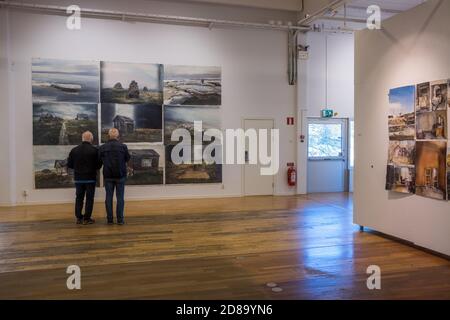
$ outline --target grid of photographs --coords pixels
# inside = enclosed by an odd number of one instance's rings
[[[127,164],[127,185],[146,185],[204,183],[217,183],[222,181],[222,168],[220,164],[174,165],[167,155],[167,149],[172,150],[171,133],[178,128],[183,128],[193,132],[193,121],[202,120],[204,131],[211,128],[220,129],[221,79],[221,67],[181,66],[164,66],[160,64],[60,60],[50,59],[32,59],[33,136],[35,189],[74,188],[73,173],[67,167],[67,158],[71,149],[81,143],[81,134],[88,130],[93,133],[95,146],[107,142],[109,129],[116,128],[120,131],[120,141],[127,144],[132,159]],[[168,164],[170,169],[167,176],[166,169]]]
[[[449,99],[450,95],[450,79],[437,81],[421,83],[414,86],[407,86],[390,90],[389,97],[389,113],[388,117],[389,139],[388,161],[386,179],[386,190],[403,193],[415,194],[425,197],[441,200],[450,200],[450,156],[448,146],[448,113],[450,109]]]

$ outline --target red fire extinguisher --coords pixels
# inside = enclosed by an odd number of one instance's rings
[[[288,181],[288,185],[291,186],[295,186],[296,184],[296,169],[293,167],[289,167],[288,172],[287,170]]]

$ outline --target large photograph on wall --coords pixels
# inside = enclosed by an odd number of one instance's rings
[[[95,103],[99,103],[99,62],[91,61],[79,61],[48,59],[32,59],[32,94],[33,102],[44,103],[52,102]]]
[[[67,168],[67,159],[71,150],[74,146],[33,146],[34,160],[34,168],[35,188],[38,189],[61,188],[74,188],[73,171]]]
[[[128,147],[131,158],[127,165],[127,185],[146,185],[163,184],[163,180],[165,161],[164,145],[155,145],[143,146],[129,145]]]
[[[220,108],[216,106],[172,106],[164,105],[164,144],[175,144],[179,141],[172,141],[171,139],[173,131],[177,129],[185,129],[190,131],[192,143],[194,140],[194,121],[201,121],[203,133],[209,129],[221,129],[220,112]]]
[[[127,143],[145,142],[154,143],[162,143],[163,136],[162,129],[162,106],[153,104],[111,104],[103,103],[101,106],[101,141],[103,143],[108,141],[108,133],[109,129],[114,128],[118,129],[120,133],[120,141]]]
[[[406,86],[398,88],[391,89],[389,93],[389,104],[388,117],[389,139],[391,140],[415,140],[415,115],[414,108],[415,90],[414,86]]]
[[[163,101],[163,66],[159,64],[120,63],[116,62],[107,62],[101,61],[101,103],[131,104],[141,104],[162,105]]]
[[[98,104],[52,103],[35,103],[33,106],[33,145],[76,145],[82,142],[81,136],[84,131],[91,131],[94,137],[94,144],[98,144]]]
[[[447,108],[449,91],[448,88],[448,80],[446,79],[447,80],[443,80],[431,82],[431,107],[433,111],[442,110],[446,110]]]
[[[164,103],[168,105],[221,105],[221,68],[218,67],[164,65]]]
[[[415,168],[416,142],[413,140],[406,140],[404,141],[390,141],[389,143],[388,162],[386,184],[386,190],[404,193],[409,193],[413,194],[415,191]]]
[[[166,184],[181,184],[204,183],[222,183],[222,165],[218,163],[207,164],[204,160],[199,164],[188,163],[176,164],[172,161],[172,151],[175,147],[175,145],[168,145],[166,148],[166,166],[165,168]],[[194,160],[194,148],[190,148],[191,152],[191,159]],[[183,157],[183,149],[179,153],[180,157]],[[216,156],[213,151],[212,156]],[[203,146],[203,151],[205,150],[205,146]]]
[[[422,112],[418,113],[416,119],[416,123],[417,129],[416,136],[418,140],[442,140],[447,139],[447,130],[448,132],[447,123],[447,109],[443,110],[426,112]]]
[[[416,158],[416,194],[434,199],[445,200],[447,195],[447,177],[446,173],[447,163],[447,142],[443,141],[417,141],[416,146],[417,157]]]
[[[218,183],[222,181],[222,166],[218,163],[185,164],[175,165],[168,156],[178,141],[171,141],[172,132],[177,129],[186,129],[194,143],[194,121],[202,121],[202,149],[210,148],[211,142],[221,150],[222,144],[206,134],[207,129],[221,129],[220,108],[222,100],[221,77],[221,68],[205,66],[184,66],[138,63],[44,59],[32,59],[32,77],[34,169],[35,185],[36,189],[73,187],[73,173],[67,169],[67,158],[71,149],[81,143],[81,134],[86,131],[92,131],[95,145],[107,142],[109,129],[116,128],[120,131],[120,140],[129,146],[131,159],[127,166],[128,185],[137,185],[204,183]]]

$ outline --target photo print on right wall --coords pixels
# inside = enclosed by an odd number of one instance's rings
[[[386,180],[386,190],[402,193],[415,193],[415,107],[415,86],[406,86],[398,88],[391,89],[389,95],[388,127],[389,133],[389,143],[388,158]]]
[[[388,163],[386,178],[386,190],[404,193],[408,193],[439,200],[450,200],[450,151],[448,147],[448,123],[450,80],[439,80],[441,81],[426,82],[411,86],[391,89],[389,95],[389,119],[388,123],[389,131]]]

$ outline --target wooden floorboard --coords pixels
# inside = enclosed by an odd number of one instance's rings
[[[126,226],[106,226],[102,204],[95,205],[96,224],[87,226],[75,225],[71,205],[27,206],[0,209],[0,299],[256,299],[450,299],[450,261],[370,232],[359,232],[358,226],[352,224],[352,195],[339,193],[307,196],[241,198],[128,202],[126,206]],[[82,273],[82,290],[69,291],[66,287],[66,267],[73,264],[80,265]],[[368,290],[366,284],[368,265],[379,265],[382,272],[382,290]],[[265,285],[269,282],[276,282],[284,291],[276,293]]]

